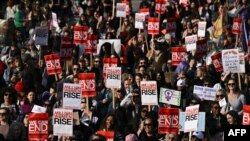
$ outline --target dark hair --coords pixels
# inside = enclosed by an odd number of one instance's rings
[[[231,79],[232,82],[233,80],[235,84],[235,90],[238,94],[240,90],[237,84],[238,84],[236,79],[232,78],[230,78],[227,82],[226,91],[229,92],[228,83]]]
[[[115,130],[115,124],[116,122],[114,113],[110,113],[108,114],[104,117],[104,118],[102,122],[101,128],[99,129],[105,129],[106,127],[106,121],[108,117],[113,117],[113,125],[111,125],[111,129],[114,130]]]
[[[11,87],[5,87],[2,89],[0,102],[3,103],[4,101],[4,94],[7,92],[9,92],[12,98],[11,100],[13,100],[11,102],[13,103],[11,104],[16,103],[17,97],[16,98],[17,95],[15,89]]]
[[[232,110],[226,113],[228,114],[225,115],[231,115],[234,119],[233,118],[234,122],[233,124],[237,124],[235,125],[240,124],[240,117],[236,111]]]

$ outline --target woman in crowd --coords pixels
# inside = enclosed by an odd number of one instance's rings
[[[241,125],[240,118],[240,117],[236,111],[230,110],[232,111],[227,112],[226,117],[228,126],[229,125]]]

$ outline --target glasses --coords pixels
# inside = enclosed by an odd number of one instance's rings
[[[5,116],[7,114],[5,113],[0,113],[1,116]]]
[[[101,62],[99,60],[95,60],[95,62]]]
[[[5,93],[4,96],[10,96],[10,93]]]
[[[216,95],[217,98],[223,98],[225,96],[221,95]]]
[[[78,70],[78,68],[73,68],[73,70]]]
[[[236,84],[234,83],[228,83],[228,86],[234,86]]]
[[[152,126],[152,123],[144,123],[144,126]]]
[[[219,107],[215,106],[216,107],[212,107],[215,109],[219,109]]]

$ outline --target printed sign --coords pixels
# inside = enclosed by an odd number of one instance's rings
[[[140,29],[144,29],[145,15],[146,14],[140,13],[136,13],[135,16],[135,28]]]
[[[166,11],[166,4],[165,0],[156,0],[155,9],[155,13],[158,14],[164,14]]]
[[[106,69],[109,67],[117,67],[118,61],[118,59],[116,58],[106,58],[106,56],[103,60],[103,78],[106,78]]]
[[[243,105],[243,117],[242,124],[245,125],[250,125],[250,106],[248,105]]]
[[[62,37],[61,42],[60,54],[60,58],[63,59],[67,60],[71,59],[72,55],[73,45],[71,39],[68,37]]]
[[[48,44],[48,35],[49,37],[48,27],[46,26],[42,26],[38,27],[35,27],[35,45],[42,45],[47,46]]]
[[[52,27],[55,27],[56,29],[60,28],[57,20],[57,14],[53,12],[52,13],[52,25],[51,23]],[[51,27],[51,29],[52,29],[52,28]]]
[[[64,83],[63,86],[63,108],[68,109],[80,109],[81,103],[82,88],[80,84]]]
[[[56,108],[55,110],[54,108],[53,117],[53,135],[60,136],[73,136],[73,110],[69,109],[62,109]]]
[[[186,50],[189,51],[196,50],[197,35],[192,35],[185,37]]]
[[[100,130],[95,133],[103,136],[106,138],[106,141],[114,141],[114,132],[110,131],[102,131]]]
[[[172,65],[176,66],[182,61],[186,61],[186,57],[187,53],[186,54],[186,49],[182,47],[173,47],[171,48],[172,56]]]
[[[245,57],[244,53],[239,53],[239,61],[240,69],[240,73],[245,73]]]
[[[179,128],[179,109],[177,108],[160,108],[158,114],[159,112],[158,125],[158,133],[161,134],[169,133],[170,134],[178,134]]]
[[[225,72],[237,73],[240,72],[240,65],[238,49],[229,49],[225,50],[222,50],[222,59],[224,73]]]
[[[116,17],[126,17],[126,4],[124,3],[117,3],[116,8]]]
[[[96,90],[95,77],[95,73],[79,73],[78,76],[79,83],[82,87],[82,96],[87,97],[92,97],[96,96]]]
[[[149,15],[149,8],[141,8],[140,10],[140,14],[141,13],[145,14],[145,16]]]
[[[88,26],[74,26],[74,44],[78,44],[82,45],[86,44],[87,40]]]
[[[213,64],[216,70],[216,72],[223,72],[223,68],[221,56],[221,53],[217,53],[219,54],[216,54],[212,56],[211,57]]]
[[[181,92],[182,91],[170,90],[172,89],[161,88],[160,91],[160,95],[159,102],[173,105],[178,106],[180,106]]]
[[[241,27],[241,18],[234,18],[233,22],[232,33],[237,35],[241,33],[241,29],[240,31]]]
[[[125,0],[121,2],[125,4],[126,4],[126,10],[125,8],[126,12],[126,15],[130,15],[130,2],[126,0]]]
[[[141,95],[142,105],[158,105],[157,89],[157,85],[156,81],[141,81],[140,85],[141,91]]]
[[[97,54],[103,53],[103,50],[101,50],[102,45],[103,46],[108,47],[108,46],[110,47],[111,45],[111,53],[112,55],[112,50],[115,51],[119,56],[121,53],[121,40],[119,39],[99,39],[97,47]]]
[[[227,98],[224,98],[219,101],[219,106],[222,107],[226,105],[227,104],[226,99]]]
[[[30,113],[28,116],[29,123],[28,128],[29,137],[29,141],[37,141],[35,140],[43,141],[47,141],[48,139],[48,113]]]
[[[89,54],[96,53],[97,53],[97,49],[98,39],[98,35],[87,35],[87,43],[84,49],[84,52]]]
[[[206,29],[206,22],[204,21],[199,21],[198,26],[198,37],[205,37]]]
[[[207,53],[207,40],[203,39],[205,40],[198,40],[197,43],[196,52],[195,56],[196,58],[200,58],[204,57]]]
[[[60,63],[59,56],[56,54],[52,54],[50,55],[46,55],[44,56],[46,64],[46,68],[47,68],[48,75],[53,75],[58,74],[62,72],[62,69]]]
[[[121,67],[109,67],[108,69],[107,67],[106,74],[106,87],[109,88],[121,88]]]
[[[186,107],[185,114],[185,120],[184,129],[184,133],[185,133],[193,131],[197,131],[198,123],[198,117],[199,109],[199,105],[192,105],[194,106],[190,106]]]
[[[38,105],[34,105],[31,112],[34,113],[46,113],[46,108],[42,107]]]
[[[216,99],[216,92],[217,90],[215,88],[205,87],[194,85],[193,94],[197,95],[200,99],[208,100],[213,101]]]
[[[155,35],[159,34],[159,28],[160,24],[159,26],[160,19],[159,18],[149,17],[148,20],[148,34]]]
[[[198,124],[197,131],[205,131],[205,121],[206,123],[205,116],[205,112],[199,112],[198,117]],[[179,117],[180,121],[179,122],[180,126],[179,131],[184,131],[185,123],[185,112],[180,112],[180,116]]]
[[[177,31],[176,30],[176,19],[174,18],[168,18],[167,20],[166,27],[166,31],[167,29],[166,33],[169,33]]]

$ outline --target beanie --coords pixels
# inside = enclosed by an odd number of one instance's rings
[[[17,82],[15,86],[15,90],[18,92],[24,92],[24,84],[22,80],[21,80]]]

